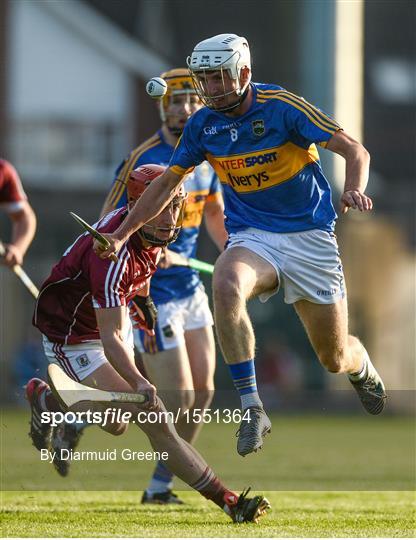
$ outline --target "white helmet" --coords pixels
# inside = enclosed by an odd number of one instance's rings
[[[251,71],[251,58],[249,46],[247,40],[243,37],[238,36],[234,34],[221,34],[202,41],[196,45],[191,55],[187,59],[187,64],[193,78],[194,85],[201,100],[209,107],[219,110],[229,110],[236,107],[240,104],[245,91],[249,83],[249,79],[242,88],[240,81],[241,68],[248,67]],[[206,77],[205,79],[206,71],[221,71],[222,74],[224,70],[228,70],[230,77],[238,82],[236,90],[227,93],[224,87],[224,93],[220,96],[212,96],[207,92]],[[231,94],[237,95],[241,98],[235,103],[221,107],[215,107],[215,100]]]

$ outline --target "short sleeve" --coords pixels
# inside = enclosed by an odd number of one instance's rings
[[[89,273],[90,289],[92,296],[94,308],[110,308],[124,306],[126,305],[126,298],[129,292],[128,267],[128,262],[130,255],[126,247],[123,247],[118,255],[118,262],[114,262],[109,259],[101,259],[91,252],[89,259]]]
[[[0,205],[7,211],[18,211],[23,205],[22,203],[28,199],[25,193],[19,176],[15,168],[11,164],[4,160],[2,160],[0,164]]]
[[[279,94],[279,100],[285,102],[284,115],[285,125],[291,141],[301,147],[308,148],[311,144],[316,143],[325,147],[327,143],[334,133],[342,129],[337,122],[328,115],[302,98],[285,91]]]
[[[220,182],[217,175],[216,175],[214,171],[212,171],[212,180],[210,186],[209,193],[207,197],[207,202],[219,200],[221,200],[222,196],[222,191]]]
[[[204,152],[195,136],[196,124],[190,119],[186,125],[182,135],[179,139],[169,164],[169,168],[176,174],[184,174],[205,160]]]

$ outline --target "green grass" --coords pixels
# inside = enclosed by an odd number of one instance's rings
[[[4,494],[2,537],[99,537],[116,536],[149,537],[323,537],[413,537],[415,532],[414,509],[414,494],[410,492],[273,492],[266,493],[272,504],[272,511],[257,524],[235,525],[213,504],[188,491],[181,493],[187,504],[181,507],[151,507],[138,505],[138,492],[8,492]]]
[[[1,470],[2,500],[2,520],[1,535],[5,537],[97,537],[101,536],[168,537],[350,537],[412,537],[415,533],[415,428],[412,418],[387,417],[373,418],[367,416],[347,417],[319,416],[273,417],[273,430],[261,452],[242,459],[235,452],[234,425],[207,425],[202,431],[197,447],[230,489],[240,490],[251,484],[253,491],[264,493],[272,503],[272,511],[258,523],[236,526],[215,505],[189,490],[180,492],[187,504],[181,507],[152,507],[139,505],[140,492],[146,485],[154,464],[150,462],[73,462],[70,477],[61,479],[48,463],[40,461],[38,452],[30,445],[28,437],[28,411],[8,411],[2,413]],[[151,447],[140,431],[133,426],[124,437],[112,437],[96,428],[89,428],[81,442],[79,450],[116,449],[127,447],[136,450],[147,450]],[[186,487],[177,480],[177,489],[182,490]]]

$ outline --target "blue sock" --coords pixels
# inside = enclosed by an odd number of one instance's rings
[[[173,475],[160,460],[158,462],[155,469],[149,486],[146,491],[150,497],[156,493],[163,493],[171,489],[173,484],[172,481]]]
[[[235,387],[239,393],[241,401],[242,409],[244,410],[252,406],[263,406],[257,390],[257,386],[255,370],[255,364],[253,359],[241,363],[228,365]]]

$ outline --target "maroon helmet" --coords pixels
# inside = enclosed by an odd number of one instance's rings
[[[137,231],[140,237],[149,244],[156,246],[165,246],[176,240],[180,232],[183,220],[186,197],[186,193],[182,184],[178,192],[169,204],[172,209],[173,215],[179,206],[180,209],[178,219],[168,227],[162,227],[158,225],[152,225],[151,222],[144,225]],[[155,164],[147,164],[138,167],[130,173],[129,179],[127,185],[127,195],[129,204],[134,204],[141,196],[151,182],[165,172],[166,167]],[[172,233],[166,238],[162,238],[166,236],[167,232]]]

